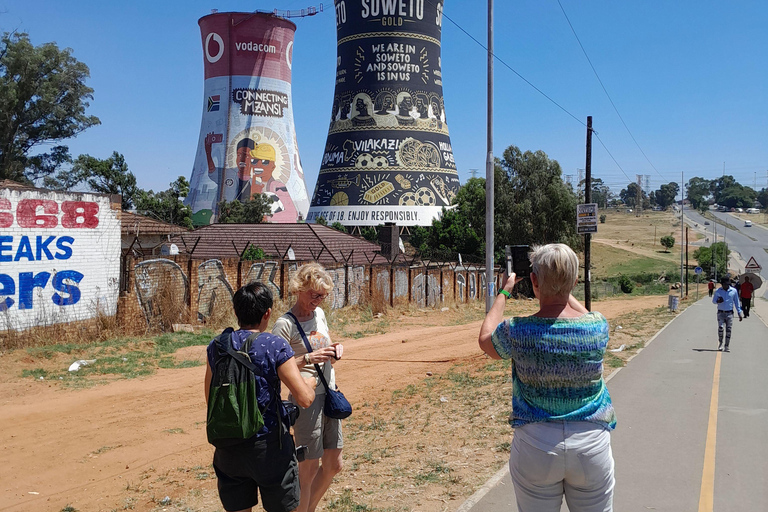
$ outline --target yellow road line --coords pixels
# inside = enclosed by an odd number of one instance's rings
[[[698,512],[713,512],[715,465],[716,443],[717,419],[719,392],[720,370],[722,352],[717,352],[713,381],[708,426],[705,449],[704,461],[700,496]]]

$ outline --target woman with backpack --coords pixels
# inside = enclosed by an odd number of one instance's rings
[[[336,389],[333,363],[342,357],[343,345],[331,341],[325,315],[320,305],[333,289],[333,280],[326,270],[318,263],[310,263],[299,268],[289,281],[289,292],[297,298],[291,310],[276,320],[272,332],[286,339],[295,353],[295,357],[302,376],[317,379],[318,375],[316,368],[321,368],[325,379],[330,389]],[[298,512],[313,512],[329,487],[335,475],[341,471],[343,442],[341,420],[329,418],[323,412],[326,392],[325,385],[316,384],[314,402],[308,407],[302,409],[294,428],[294,434],[297,445],[307,445],[306,459],[299,463],[299,477],[301,485],[301,501]],[[307,349],[307,344],[311,346],[311,351]]]
[[[314,398],[315,379],[303,379],[294,360],[294,351],[285,340],[266,331],[272,312],[273,299],[270,289],[257,282],[242,287],[233,296],[233,307],[239,326],[238,330],[228,329],[209,344],[207,351],[207,366],[205,378],[205,398],[208,405],[207,428],[209,442],[215,446],[213,466],[218,479],[218,491],[225,511],[248,512],[257,502],[260,491],[263,509],[268,512],[288,512],[296,509],[301,499],[294,443],[280,395],[280,383],[285,383],[298,406],[310,406]],[[231,407],[231,400],[238,401],[238,407]]]

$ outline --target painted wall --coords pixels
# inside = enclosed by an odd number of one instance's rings
[[[22,330],[27,328],[88,319],[103,314],[111,316],[116,313],[119,285],[121,239],[119,204],[112,207],[109,196],[93,194],[21,189],[0,189],[0,329]]]

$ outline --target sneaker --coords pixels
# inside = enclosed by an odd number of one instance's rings
[[[721,341],[720,340],[717,351],[722,351],[723,349],[723,342]]]
[[[725,352],[730,352],[730,350],[728,346],[727,345],[724,349]]]

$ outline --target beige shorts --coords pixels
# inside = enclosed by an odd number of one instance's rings
[[[323,412],[325,397],[324,393],[316,396],[312,404],[306,409],[302,408],[298,418],[293,428],[296,447],[307,446],[306,459],[317,459],[321,458],[325,449],[343,449],[343,441],[341,420],[326,417]],[[288,396],[290,400],[295,403],[292,396]]]

